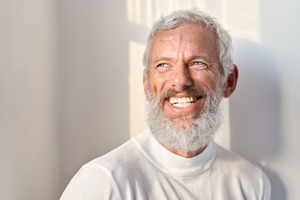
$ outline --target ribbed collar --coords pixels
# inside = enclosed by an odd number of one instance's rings
[[[192,158],[185,158],[177,155],[169,151],[160,144],[151,133],[149,129],[148,129],[143,132],[137,136],[133,138],[133,139],[144,154],[153,164],[165,173],[174,176],[193,176],[201,173],[211,167],[215,159],[216,155],[216,146],[214,142],[210,142],[208,146],[198,155]]]

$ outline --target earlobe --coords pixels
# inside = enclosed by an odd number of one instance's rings
[[[228,75],[226,83],[225,83],[223,96],[226,98],[228,98],[235,90],[237,84],[238,76],[238,69],[236,65],[234,63],[232,72]]]

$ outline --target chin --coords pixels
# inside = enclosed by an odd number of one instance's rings
[[[176,119],[170,120],[173,122],[174,126],[179,127],[177,128],[187,129],[191,128],[194,124],[195,126],[195,120],[194,118],[190,118],[184,117],[184,119]]]
[[[180,108],[176,109],[170,109],[172,106],[167,106],[160,101],[160,99],[150,99],[148,106],[148,123],[152,133],[158,141],[165,146],[175,149],[179,152],[197,152],[198,150],[207,146],[209,142],[213,140],[215,134],[221,123],[221,116],[219,106],[220,101],[222,99],[220,95],[211,95],[206,97],[205,105],[194,105],[194,107],[188,110]],[[183,110],[186,112],[179,112]]]

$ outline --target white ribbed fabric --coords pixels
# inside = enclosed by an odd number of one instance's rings
[[[155,138],[151,135],[150,130],[146,130],[111,152],[90,162],[83,166],[73,178],[62,195],[61,200],[104,200],[108,199],[115,200],[149,199],[188,200],[243,200],[241,199],[254,200],[259,199],[266,200],[270,200],[270,184],[268,179],[262,170],[239,156],[222,148],[212,141],[203,152],[195,157],[187,159],[174,154],[167,150],[157,142]]]

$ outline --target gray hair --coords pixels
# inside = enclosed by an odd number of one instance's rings
[[[149,36],[148,35],[148,40],[146,48],[144,54],[143,59],[143,63],[146,68],[145,76],[148,80],[148,70],[147,70],[151,47],[155,34],[161,31],[173,29],[185,23],[193,23],[201,25],[205,25],[209,28],[216,33],[218,41],[219,47],[219,60],[222,66],[221,66],[224,72],[224,81],[233,68],[233,54],[232,41],[230,36],[228,32],[224,29],[222,27],[216,20],[207,14],[195,8],[188,10],[181,10],[172,12],[169,16],[163,16],[154,24]]]

